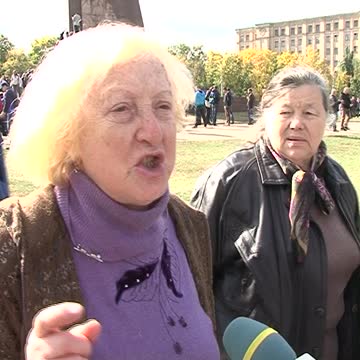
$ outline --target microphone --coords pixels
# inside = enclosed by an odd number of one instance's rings
[[[226,328],[223,337],[223,343],[226,351],[231,360],[296,360],[297,358],[296,354],[284,338],[273,329],[264,324],[249,318],[240,317],[233,320]],[[304,354],[297,360],[315,360],[309,354]]]

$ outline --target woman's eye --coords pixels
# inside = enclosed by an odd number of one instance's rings
[[[162,103],[158,105],[158,108],[164,110],[171,110],[172,108],[171,104],[169,103]]]
[[[280,115],[286,115],[290,114],[290,111],[282,111],[281,110]]]
[[[115,113],[116,112],[123,112],[129,109],[126,105],[121,105],[114,108]]]

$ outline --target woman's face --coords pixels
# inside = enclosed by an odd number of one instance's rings
[[[279,98],[275,99],[272,105],[264,111],[265,129],[265,133],[275,151],[305,170],[309,168],[310,163],[313,156],[317,151],[324,134],[327,113],[323,105],[321,91],[316,85],[302,85],[300,87],[285,91]]]
[[[87,124],[81,136],[80,147],[80,154],[82,169],[107,195],[116,201],[132,208],[143,208],[150,204],[163,195],[168,186],[168,180],[175,164],[176,132],[175,109],[171,87],[164,68],[160,62],[153,57],[148,56],[114,67],[103,82],[94,88],[85,107],[84,116]]]

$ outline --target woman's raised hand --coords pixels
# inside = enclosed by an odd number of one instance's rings
[[[89,320],[78,325],[84,314],[84,307],[78,303],[64,302],[43,309],[33,318],[33,326],[28,336],[25,348],[26,360],[33,360],[54,359],[69,360],[81,360],[90,359],[93,345],[101,330],[101,324],[95,320]]]

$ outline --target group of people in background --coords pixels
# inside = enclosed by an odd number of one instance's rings
[[[10,78],[4,75],[0,77],[0,131],[3,136],[7,136],[9,131],[12,119],[15,113],[15,111],[20,101],[20,97],[23,91],[30,79],[33,70],[29,70],[21,74],[14,70]]]
[[[328,129],[337,132],[337,122],[340,117],[341,122],[340,129],[343,131],[351,130],[348,125],[351,118],[360,116],[360,97],[353,96],[349,87],[345,87],[338,97],[336,89],[332,88],[329,98],[329,110]],[[217,117],[220,99],[220,94],[216,86],[211,86],[206,92],[199,87],[195,90],[195,99],[194,103],[196,120],[193,128],[197,128],[203,122],[204,128],[209,124],[217,126]],[[230,87],[224,87],[223,97],[223,101],[225,121],[225,125],[229,126],[234,123],[234,115],[232,110],[233,96]],[[253,125],[255,122],[256,99],[252,88],[248,88],[246,96],[246,105],[247,109],[248,125]]]
[[[338,132],[337,126],[337,122],[340,114],[341,123],[340,128],[343,131],[351,130],[348,125],[351,118],[355,117],[360,116],[360,97],[352,96],[350,92],[351,91],[349,87],[345,87],[338,98],[337,94],[337,90],[333,88],[331,91],[329,98],[330,106],[329,129],[335,132]]]
[[[217,118],[221,96],[215,84],[209,88],[206,92],[199,87],[196,88],[195,93],[195,98],[194,102],[195,114],[196,119],[193,128],[196,128],[203,123],[204,127],[205,127],[209,124],[217,127]],[[233,96],[230,87],[224,87],[223,94],[223,103],[225,118],[225,125],[229,126],[234,123],[234,115],[232,110],[233,100]],[[255,96],[252,89],[250,88],[247,90],[246,101],[248,121],[248,125],[251,125],[255,123]]]

